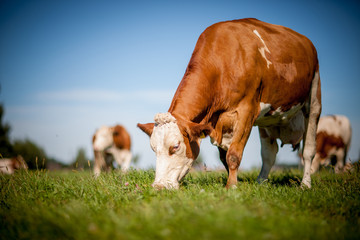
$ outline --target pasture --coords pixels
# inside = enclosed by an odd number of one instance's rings
[[[281,170],[271,172],[268,182],[260,185],[255,182],[259,170],[240,172],[238,176],[239,182],[237,189],[225,190],[227,176],[226,172],[193,172],[186,176],[178,191],[165,190],[157,191],[151,187],[154,177],[154,170],[140,171],[132,170],[126,174],[116,171],[102,175],[96,180],[89,171],[60,171],[56,172],[38,171],[22,171],[11,175],[0,175],[0,239],[360,239],[360,173],[357,169],[350,173],[336,175],[328,172],[321,172],[313,176],[313,189],[301,189],[299,186],[302,174],[300,170]]]

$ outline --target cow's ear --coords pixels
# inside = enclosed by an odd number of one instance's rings
[[[150,123],[142,124],[138,123],[137,126],[138,127],[150,137],[151,137],[153,130],[155,124],[154,123]]]
[[[191,140],[196,140],[200,138],[204,138],[210,134],[213,129],[210,124],[192,124],[189,126],[190,132],[190,136]]]

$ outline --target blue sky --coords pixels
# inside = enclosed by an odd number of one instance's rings
[[[134,1],[130,3],[118,1],[31,1],[1,0],[0,5],[0,102],[5,106],[5,121],[12,125],[11,139],[30,138],[45,149],[48,155],[68,163],[74,159],[79,147],[84,147],[91,158],[91,137],[95,130],[102,125],[122,124],[129,129],[133,142],[133,152],[140,155],[140,168],[155,166],[155,155],[150,149],[148,137],[135,127],[137,122],[151,122],[156,113],[167,111],[174,93],[183,75],[199,35],[207,27],[216,22],[249,17],[254,17],[264,21],[289,27],[311,39],[318,51],[323,95],[323,114],[343,114],[349,117],[353,127],[353,138],[349,158],[358,159],[360,151],[360,117],[359,111],[360,95],[360,4],[355,1],[168,1]],[[246,147],[241,167],[248,168],[261,166],[260,151],[257,129],[253,128],[252,134]],[[216,150],[206,138],[202,144],[202,153],[208,166],[213,167],[220,166]],[[286,147],[279,151],[278,162],[295,162],[295,155]]]

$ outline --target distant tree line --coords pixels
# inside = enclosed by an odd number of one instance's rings
[[[49,167],[54,165],[58,168],[64,168],[69,166],[60,162],[55,159],[48,156],[43,149],[31,140],[30,139],[20,140],[16,140],[13,142],[10,141],[9,133],[10,135],[11,128],[9,124],[3,122],[4,109],[2,104],[0,104],[0,159],[7,158],[12,158],[21,155],[24,159],[27,164],[29,169],[45,169]]]

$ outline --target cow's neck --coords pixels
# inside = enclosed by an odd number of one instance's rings
[[[215,95],[213,89],[215,87],[210,85],[214,82],[208,74],[200,73],[189,73],[187,72],[181,82],[175,94],[170,107],[169,110],[170,113],[177,118],[181,118],[184,120],[193,122],[198,123],[205,123],[209,122],[211,117],[214,112],[215,107],[214,103]]]

